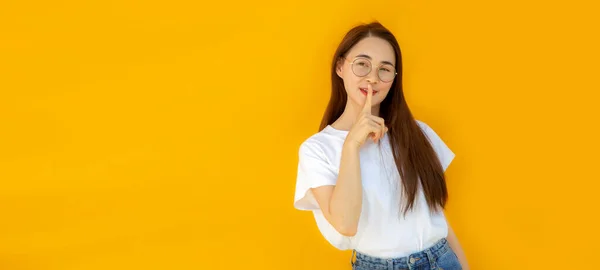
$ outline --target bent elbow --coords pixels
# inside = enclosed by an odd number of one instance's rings
[[[355,226],[341,226],[335,229],[342,235],[348,237],[352,237],[356,235],[357,231],[357,227]]]

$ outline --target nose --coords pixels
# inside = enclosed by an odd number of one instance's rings
[[[366,80],[367,82],[374,85],[377,84],[378,81],[377,78],[372,78],[370,75]]]
[[[379,81],[378,80],[377,73],[376,72],[372,70],[369,74],[368,74],[366,79],[368,83],[375,84]]]

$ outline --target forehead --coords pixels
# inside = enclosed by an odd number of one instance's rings
[[[377,37],[368,37],[363,39],[353,46],[347,55],[349,58],[353,58],[357,56],[362,54],[370,56],[373,60],[374,63],[378,63],[382,61],[388,61],[395,64],[395,56],[393,47],[385,40]]]

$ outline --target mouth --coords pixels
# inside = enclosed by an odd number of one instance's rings
[[[368,93],[368,89],[366,88],[359,88],[360,91],[362,91],[360,92],[366,96]],[[379,92],[374,90],[373,91],[373,95],[374,95]]]

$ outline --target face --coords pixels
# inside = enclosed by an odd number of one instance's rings
[[[368,84],[371,84],[373,90],[372,105],[374,107],[378,106],[386,97],[394,81],[396,70],[395,65],[396,61],[393,47],[385,40],[376,37],[368,37],[356,43],[347,54],[345,59],[341,59],[336,69],[337,75],[343,79],[346,92],[348,96],[348,102],[352,102],[359,107],[364,105],[366,98]]]

